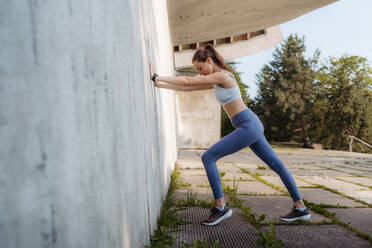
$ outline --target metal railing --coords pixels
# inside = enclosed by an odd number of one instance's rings
[[[372,145],[371,145],[364,141],[354,136],[349,136],[350,140],[349,147],[349,151],[352,152],[352,147],[353,139],[355,139],[360,142],[366,145],[370,148],[372,148]]]

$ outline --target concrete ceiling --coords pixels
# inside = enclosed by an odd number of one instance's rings
[[[226,61],[235,58],[252,55],[253,54],[258,53],[273,47],[282,41],[282,35],[279,25],[271,28],[265,29],[265,33],[263,34],[247,40],[243,40],[235,42],[216,45],[215,48],[224,59]],[[176,68],[180,68],[193,66],[192,62],[192,58],[194,54],[196,49],[188,49],[180,51],[174,51],[174,63]]]
[[[168,10],[172,40],[173,46],[211,40],[264,29],[275,26],[288,21],[313,10],[337,1],[338,0],[228,0],[168,0]]]

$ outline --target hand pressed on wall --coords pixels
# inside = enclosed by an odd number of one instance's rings
[[[150,69],[149,67],[150,71],[150,78],[151,80],[155,72],[155,67],[151,64],[153,63],[149,62],[149,65]]]

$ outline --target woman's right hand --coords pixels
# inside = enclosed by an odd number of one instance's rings
[[[152,62],[149,62],[150,72],[150,78],[151,80],[155,72],[155,68],[154,67],[151,63]]]

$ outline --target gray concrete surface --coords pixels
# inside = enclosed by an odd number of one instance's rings
[[[353,164],[369,166],[365,161],[371,161],[372,154],[351,153],[334,151],[317,151],[306,149],[273,148],[279,157],[293,174],[299,171],[305,172],[305,176],[295,176],[301,197],[310,203],[328,205],[329,207],[323,209],[332,213],[336,213],[336,218],[342,222],[348,223],[362,233],[372,236],[371,216],[372,206],[368,201],[372,196],[372,189],[367,186],[372,179],[368,177],[360,177],[350,174],[350,170],[335,166],[331,167],[341,171],[346,176],[340,177],[334,170],[321,168],[331,165],[344,164],[344,161],[353,161]],[[264,230],[268,230],[268,224],[273,222],[277,238],[283,241],[284,247],[372,247],[368,240],[358,237],[355,233],[341,225],[332,224],[332,219],[310,209],[312,217],[307,221],[309,225],[298,223],[294,225],[286,225],[278,217],[289,212],[293,203],[291,197],[284,195],[270,195],[274,192],[282,193],[257,180],[249,181],[237,180],[238,188],[237,193],[243,204],[259,217],[263,213],[266,217],[262,224]],[[178,248],[182,239],[189,243],[206,236],[211,245],[217,239],[226,247],[254,247],[258,234],[251,230],[248,220],[238,218],[237,214],[243,217],[240,209],[234,209],[234,215],[215,226],[205,227],[199,223],[209,215],[208,209],[193,207],[178,213],[180,219],[191,220],[192,224],[182,225],[176,233]],[[219,171],[229,168],[232,172],[228,172],[229,178],[234,174],[235,168],[243,168],[252,173],[258,171],[256,166],[264,166],[253,153],[246,149],[240,151],[222,158],[216,162]],[[180,150],[179,156],[188,160],[177,160],[178,167],[182,178],[197,185],[199,180],[205,184],[207,177],[200,168],[196,169],[199,176],[193,176],[192,169],[186,169],[190,163],[196,163],[201,161],[200,155],[206,150],[194,151]],[[189,194],[197,191],[196,198],[214,203],[212,191],[210,187],[190,187]],[[272,184],[286,190],[278,175],[263,176],[258,177]],[[187,199],[187,191],[184,187],[175,191],[176,199]],[[322,188],[314,188],[317,184],[339,191],[346,195],[338,194]],[[228,193],[224,192],[226,203],[231,204]],[[223,177],[221,182],[232,187],[233,181],[224,181]],[[333,206],[347,207],[345,208],[328,208]],[[270,169],[260,170],[267,173]],[[340,180],[345,178],[348,182]],[[313,188],[300,188],[309,186]],[[358,170],[356,166],[352,170]]]
[[[150,242],[150,235],[157,227],[157,218],[168,189],[170,171],[174,166],[177,153],[174,93],[155,89],[149,79],[148,62],[150,57],[160,73],[173,75],[173,64],[167,16],[159,13],[166,13],[166,1],[157,1],[154,8],[152,1],[119,0],[109,1],[18,1],[2,0],[0,4],[0,211],[0,248],[79,247],[140,247]]]
[[[356,201],[355,201],[335,193],[325,190],[317,188],[300,188],[299,191],[303,198],[311,202],[318,204],[324,204],[336,206],[356,207],[356,206],[363,207],[366,205]]]
[[[291,211],[291,207],[292,201],[290,197],[286,196],[243,196],[243,195],[239,198],[243,200],[243,205],[250,208],[255,213],[259,216],[264,214],[266,217],[263,223],[273,221],[279,223],[284,223],[277,217],[280,216],[285,215]],[[310,210],[311,216],[309,222],[319,222],[324,220],[331,221],[325,217]]]
[[[331,209],[333,208],[327,210],[330,212],[335,213],[337,218],[346,223],[348,223],[352,226],[358,230],[371,236],[372,236],[372,209],[370,208],[350,208],[344,209],[336,208]]]
[[[338,247],[359,248],[370,248],[371,246],[369,242],[365,240],[360,238],[355,234],[347,229],[341,226],[337,225],[326,225],[304,226],[296,226],[276,225],[275,228],[277,238],[283,241],[284,247],[296,248],[301,247],[311,248],[315,247],[320,248]],[[269,229],[266,226],[265,230]]]

